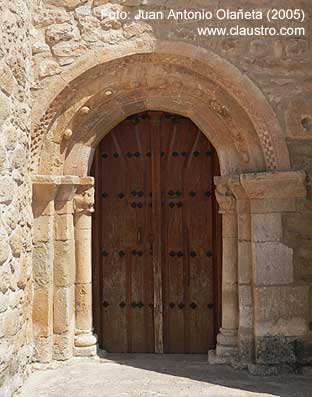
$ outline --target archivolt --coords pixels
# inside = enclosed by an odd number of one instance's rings
[[[231,64],[210,51],[179,42],[163,42],[155,41],[153,48],[126,47],[90,53],[56,78],[43,92],[34,105],[32,146],[33,172],[41,174],[77,175],[82,176],[87,175],[92,158],[93,150],[102,137],[127,116],[146,110],[161,110],[188,116],[200,128],[217,150],[222,174],[271,170],[284,170],[289,168],[289,158],[286,143],[277,119],[262,93],[250,80]],[[64,133],[70,129],[73,133],[69,140],[64,139]]]

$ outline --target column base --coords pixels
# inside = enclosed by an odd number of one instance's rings
[[[237,330],[230,330],[221,328],[219,333],[217,337],[217,343],[216,350],[212,350],[208,352],[208,360],[210,364],[230,364],[234,360],[236,361],[238,358],[238,341]]]
[[[211,365],[219,365],[230,364],[231,362],[231,358],[229,357],[225,357],[219,356],[216,354],[216,350],[209,350],[208,353],[208,363]]]
[[[74,352],[74,356],[85,357],[91,357],[96,355],[97,353],[97,338],[96,334],[88,333],[84,334],[80,333],[75,335]]]

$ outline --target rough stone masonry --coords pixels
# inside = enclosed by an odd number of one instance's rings
[[[225,258],[238,258],[238,262],[224,261],[231,276],[224,288],[229,288],[230,303],[224,309],[224,323],[212,361],[228,362],[229,357],[266,366],[285,364],[312,365],[312,98],[311,93],[312,55],[311,24],[312,8],[310,0],[288,0],[287,7],[305,9],[305,37],[199,37],[195,31],[199,21],[181,20],[142,21],[113,18],[111,12],[124,11],[134,15],[140,9],[147,11],[184,10],[176,0],[0,0],[0,359],[0,396],[8,396],[22,384],[28,363],[34,360],[66,359],[75,354],[94,354],[95,338],[92,333],[89,244],[90,229],[89,208],[82,209],[86,228],[74,227],[78,216],[73,207],[92,186],[86,171],[90,155],[100,137],[130,112],[142,111],[153,105],[194,116],[204,132],[208,125],[223,167],[217,193],[223,215]],[[191,0],[186,7],[211,12],[229,4],[218,0]],[[54,267],[66,274],[59,283],[47,272]],[[279,0],[261,1],[261,9],[282,6]],[[239,6],[251,10],[258,6],[258,1],[244,0]],[[82,277],[79,282],[72,273],[80,263]],[[101,125],[96,125],[100,111],[105,116]],[[43,209],[44,197],[52,191]],[[137,76],[145,76],[144,85],[139,81]],[[60,310],[52,313],[56,301]],[[231,25],[232,21],[222,21],[223,26]],[[245,26],[252,26],[253,20],[247,20]]]

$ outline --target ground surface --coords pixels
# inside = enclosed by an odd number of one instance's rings
[[[299,375],[264,378],[252,376],[246,372],[236,371],[226,366],[212,366],[207,364],[205,356],[167,356],[145,355],[114,355],[110,354],[102,358],[90,359],[74,359],[67,363],[52,369],[38,370],[32,374],[22,389],[16,394],[20,397],[95,397],[107,396],[112,397],[134,396],[139,397],[152,396],[161,397],[170,396],[179,397],[194,396],[225,397],[240,396],[265,397],[269,396],[292,397],[312,397],[312,381],[311,377]]]

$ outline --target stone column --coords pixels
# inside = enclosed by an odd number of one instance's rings
[[[92,356],[96,354],[97,348],[97,336],[93,333],[92,310],[92,217],[94,201],[94,179],[90,177],[82,178],[75,194],[74,203],[75,213],[74,217],[75,231],[76,255],[75,301],[76,322],[75,325],[75,343],[74,354],[77,356]]]
[[[54,332],[53,341],[53,358],[57,360],[65,360],[73,356],[75,322],[74,297],[75,269],[75,247],[73,217],[73,196],[76,190],[76,185],[79,179],[76,177],[60,177],[55,202],[55,209],[56,213],[55,217],[54,278],[54,305],[53,309],[54,315],[54,321],[53,328]]]
[[[223,363],[228,362],[237,356],[238,350],[238,302],[238,279],[237,260],[238,256],[237,249],[237,224],[236,201],[234,196],[229,189],[228,185],[224,182],[223,178],[216,178],[215,181],[217,186],[216,195],[222,217],[223,253],[222,276],[222,326],[217,337],[216,356],[209,354],[209,361],[216,363]]]
[[[33,284],[34,288],[33,297],[33,330],[36,353],[36,358],[41,362],[48,362],[52,360],[53,342],[53,271],[54,249],[54,219],[55,213],[54,206],[54,202],[57,186],[52,177],[38,176],[33,176],[33,214],[34,218],[33,245]]]
[[[251,227],[250,201],[245,191],[241,185],[239,176],[229,178],[229,185],[231,190],[235,196],[236,200],[237,217],[238,237],[238,280],[239,314],[238,344],[240,361],[247,363],[254,362],[254,302],[253,298],[254,294],[253,277],[252,260]]]

